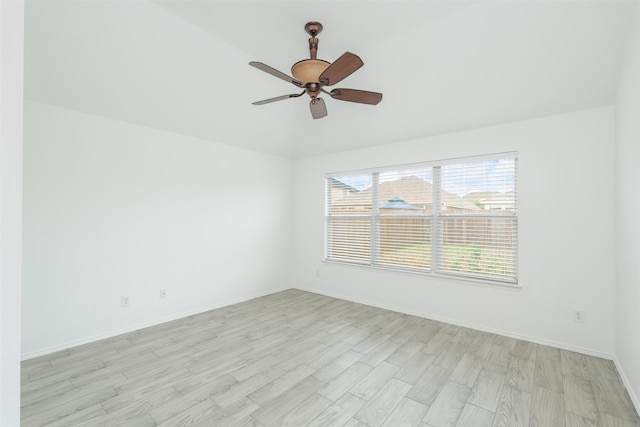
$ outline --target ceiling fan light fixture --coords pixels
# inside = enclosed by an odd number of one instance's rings
[[[291,71],[293,76],[304,85],[311,83],[319,83],[319,77],[325,69],[329,67],[330,63],[324,60],[312,59],[306,59],[297,62],[292,66]]]

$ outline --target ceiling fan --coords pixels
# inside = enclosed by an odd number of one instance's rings
[[[338,100],[374,105],[378,104],[382,98],[382,93],[353,89],[336,88],[329,91],[325,90],[324,86],[332,86],[350,75],[364,64],[358,56],[350,52],[346,52],[332,63],[317,58],[318,40],[316,36],[322,31],[323,27],[319,22],[310,22],[305,25],[305,30],[310,36],[309,41],[310,59],[306,59],[296,62],[291,69],[292,77],[263,63],[252,61],[250,65],[303,89],[300,93],[284,95],[251,103],[255,105],[262,105],[286,99],[300,97],[306,93],[311,97],[310,106],[312,117],[318,119],[327,116],[327,110],[323,99],[319,97],[320,93],[324,93]]]

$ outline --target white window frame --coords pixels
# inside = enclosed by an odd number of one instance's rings
[[[509,152],[486,155],[381,167],[373,169],[346,171],[326,174],[325,209],[325,261],[346,264],[423,274],[432,276],[463,279],[484,283],[512,286],[518,286],[518,205],[517,201],[518,157],[518,152]],[[433,172],[433,190],[431,216],[431,236],[430,243],[431,257],[430,268],[423,268],[381,263],[379,259],[380,233],[376,226],[382,216],[379,211],[378,190],[378,175],[384,171],[414,170],[420,168],[431,168]],[[498,218],[509,219],[513,220],[512,231],[515,235],[513,253],[513,276],[493,276],[486,274],[478,274],[462,271],[446,271],[440,268],[443,252],[442,232],[444,219],[453,217],[466,218]],[[487,214],[444,214],[441,209],[441,197],[443,192],[441,178],[441,170],[443,166],[504,159],[513,159],[515,179],[514,186],[514,205],[513,212],[499,216]],[[329,186],[330,180],[342,176],[371,174],[372,180],[371,213],[368,217],[370,221],[370,229],[371,251],[368,261],[334,258],[330,257],[330,236],[331,232],[330,221],[332,217],[341,217],[330,213]]]

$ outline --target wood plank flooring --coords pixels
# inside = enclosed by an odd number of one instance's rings
[[[640,420],[612,362],[602,359],[300,291],[290,290],[23,362],[22,383],[22,426],[231,426],[245,427],[256,426],[440,427],[525,426],[577,427],[640,426]]]

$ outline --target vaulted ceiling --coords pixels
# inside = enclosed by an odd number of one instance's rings
[[[25,20],[25,95],[28,99],[239,147],[292,158],[305,157],[613,104],[634,1],[337,1],[87,1],[27,0]],[[309,56],[304,24],[309,21],[322,22],[318,57],[332,62],[346,50],[358,54],[366,64],[338,86],[382,92],[384,97],[380,105],[372,106],[326,99],[329,117],[312,120],[306,96],[261,106],[250,105],[253,101],[298,92],[294,86],[247,65],[256,59],[290,75],[290,65]]]

